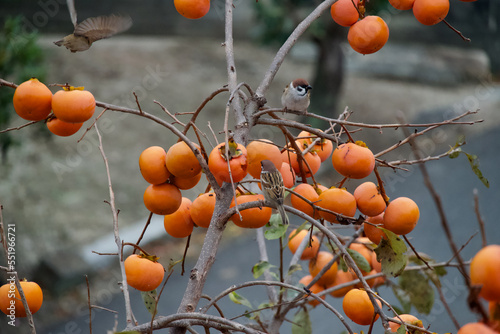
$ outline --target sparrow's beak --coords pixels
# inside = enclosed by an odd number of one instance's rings
[[[312,90],[313,87],[309,85],[305,87],[306,89],[306,91],[311,90]]]

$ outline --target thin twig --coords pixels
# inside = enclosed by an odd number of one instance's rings
[[[2,133],[10,132],[9,131],[19,130],[23,128],[34,124],[39,122],[41,121],[31,121],[29,122],[17,127],[8,128],[0,131],[0,135]]]
[[[443,292],[442,288],[440,284],[434,284],[438,292],[439,296],[439,297],[445,308],[457,331],[460,329],[460,325],[458,321],[454,315],[447,301],[447,299]]]
[[[162,105],[159,101],[154,100],[153,102],[161,107],[162,110],[174,120],[174,124],[176,123],[184,127],[186,127],[186,125],[179,120],[178,119],[176,116],[169,112],[167,108]],[[142,114],[142,111],[141,112]]]
[[[138,100],[137,94],[134,92],[136,91],[132,92],[135,98],[136,103],[138,107],[140,113],[142,114],[143,112],[140,104]]]
[[[443,18],[443,22],[451,29],[460,36],[463,40],[467,42],[471,42],[471,39],[467,37],[464,36],[460,31],[455,28],[445,20]]]
[[[98,255],[111,256],[115,256],[120,254],[118,253],[103,253],[92,250],[91,252]]]
[[[90,289],[88,275],[85,275],[85,277],[87,288],[88,300],[89,318],[89,330],[90,334],[92,334],[92,310],[90,293]]]
[[[488,245],[486,237],[485,223],[481,215],[479,207],[479,204],[478,191],[476,187],[474,190],[473,188],[474,204],[474,209],[478,222],[480,228],[482,243],[482,248],[486,247]]]
[[[121,271],[122,279],[122,289],[125,301],[126,319],[127,324],[127,328],[133,327],[134,322],[134,318],[131,307],[130,299],[124,265],[124,261],[122,253],[122,242],[119,235],[118,218],[118,212],[115,205],[115,199],[114,192],[112,186],[110,171],[108,162],[102,143],[102,138],[97,126],[95,123],[95,130],[97,134],[99,142],[99,149],[101,153],[105,166],[108,182],[109,194],[110,198],[109,203],[112,214],[113,220],[113,227],[115,242],[118,248],[119,256],[119,262]]]
[[[86,130],[83,134],[80,139],[77,140],[77,143],[79,143],[92,128],[100,118],[100,117],[109,109],[105,108],[104,109],[96,118],[92,123]]]
[[[136,245],[139,245],[149,225],[150,225],[153,214],[151,211],[148,217],[147,221],[136,243]],[[138,248],[134,248],[133,253],[131,254],[135,254],[137,249]]]
[[[185,262],[187,254],[187,252],[189,248],[191,237],[192,234],[190,234],[187,239],[183,255],[182,261],[182,265],[181,266],[182,268],[181,272],[181,276],[183,276],[185,271]]]
[[[407,244],[408,244],[417,258],[425,264],[428,269],[433,270],[433,269],[425,259],[423,259],[414,247],[410,242],[406,236],[407,235],[402,235]]]
[[[213,305],[219,313],[221,317],[225,318],[224,314],[222,310],[217,304],[218,303],[214,303]],[[207,294],[206,296],[205,294],[201,296],[201,298],[206,299],[210,302],[212,301],[212,297],[211,299]],[[233,319],[235,318],[231,319],[231,320],[235,320]]]

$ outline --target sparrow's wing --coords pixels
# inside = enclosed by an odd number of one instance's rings
[[[67,4],[71,19],[72,22],[75,28],[76,28],[77,24],[77,13],[75,7],[74,0],[67,0]]]
[[[120,16],[112,15],[110,16],[102,16],[89,18],[85,20],[76,26],[74,33],[75,35],[84,36],[88,38],[91,43],[101,39],[107,38],[111,36],[124,31],[130,28],[132,24],[132,19],[127,16]]]

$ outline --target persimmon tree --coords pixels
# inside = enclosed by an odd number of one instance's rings
[[[293,332],[307,333],[312,331],[308,312],[323,308],[339,319],[345,328],[337,330],[353,333],[352,322],[366,326],[369,334],[379,325],[386,331],[432,333],[432,324],[425,324],[408,314],[413,306],[422,314],[431,311],[435,288],[441,296],[440,277],[446,274],[443,268],[458,267],[470,292],[469,305],[478,315],[478,320],[493,328],[498,325],[498,312],[487,313],[480,291],[485,284],[493,291],[487,294],[492,310],[498,309],[498,285],[490,284],[484,274],[478,273],[474,282],[469,280],[467,264],[453,240],[440,197],[429,178],[425,162],[461,155],[464,139],[450,144],[450,149],[435,156],[421,156],[418,139],[439,128],[480,123],[475,109],[440,122],[421,124],[411,124],[400,118],[395,122],[383,119],[378,125],[349,121],[352,111],[347,108],[336,117],[326,117],[267,105],[266,96],[275,76],[290,50],[315,20],[338,2],[334,0],[322,1],[297,25],[280,48],[257,87],[252,87],[239,79],[233,46],[233,11],[238,10],[231,0],[225,0],[225,42],[227,84],[201,101],[198,110],[188,115],[167,110],[161,103],[156,102],[165,113],[163,118],[143,110],[138,99],[136,109],[93,100],[90,87],[85,90],[67,84],[51,99],[53,112],[44,118],[47,124],[64,114],[61,121],[72,124],[85,122],[92,103],[103,111],[90,122],[86,131],[95,131],[99,139],[99,147],[108,177],[109,203],[122,280],[120,282],[125,304],[126,322],[118,333],[149,333],[168,327],[172,333],[196,332],[198,326],[208,332],[212,329],[222,332],[279,333],[284,322],[293,314]],[[162,270],[157,257],[147,252],[147,245],[140,245],[141,237],[134,243],[122,240],[119,233],[119,222],[110,169],[99,130],[99,116],[110,111],[130,114],[157,123],[175,135],[179,140],[166,149],[158,146],[149,147],[138,157],[141,174],[150,185],[144,193],[144,204],[151,213],[145,225],[146,230],[153,214],[164,216],[165,231],[174,237],[186,239],[186,254],[194,225],[206,229],[203,244],[195,264],[185,277],[187,286],[176,314],[157,314],[158,302],[169,288],[168,280],[175,270],[184,271],[184,264],[170,263]],[[418,165],[439,211],[445,235],[453,254],[451,259],[434,260],[415,249],[406,236],[417,224],[422,207],[409,197],[389,198],[380,175],[382,169],[406,171],[409,165]],[[252,269],[255,280],[236,285],[230,284],[216,296],[210,296],[207,302],[201,301],[206,281],[217,256],[225,228],[231,221],[243,228],[254,228],[261,260]],[[271,160],[283,177],[292,205],[284,206],[296,226],[288,231],[278,215],[272,215],[273,204],[260,195],[260,161]],[[210,148],[209,134],[200,130],[198,117],[216,95],[225,95],[224,123],[211,131],[217,144]],[[378,152],[372,152],[369,144],[356,139],[366,129],[402,129],[404,138]],[[224,297],[250,308],[245,314],[252,322],[246,324],[226,318],[217,304]],[[257,309],[243,297],[244,288],[253,286],[264,288],[269,296]],[[0,267],[3,271],[14,274],[15,285],[24,309],[31,308],[30,299],[23,290],[17,273],[8,265]],[[283,135],[281,140],[252,137],[252,128],[275,127]],[[416,159],[391,161],[387,154],[410,145]],[[343,178],[338,184],[331,184],[331,180],[318,180],[315,175],[320,165]],[[183,197],[181,192],[199,183],[206,182],[206,192],[196,199]],[[389,284],[402,306],[392,305],[385,296],[376,292],[376,286]],[[374,52],[382,47],[388,36],[384,22],[382,34],[375,33],[375,46],[365,45],[359,49]],[[192,0],[176,1],[176,8],[190,17],[198,17]],[[279,243],[280,264],[270,263],[266,253],[269,243]],[[326,128],[318,129],[295,120],[296,114],[311,119],[319,119],[330,125]],[[146,306],[153,317],[147,323],[137,323],[133,309]],[[0,232],[5,255],[9,257],[8,231],[0,211]],[[143,291],[145,305],[131,305],[129,293],[131,287]],[[366,19],[365,0],[351,2],[360,16],[352,26]],[[370,36],[370,30],[360,28],[351,37],[357,46]],[[344,186],[348,179],[364,179],[373,176],[377,183],[366,181],[354,190]],[[342,311],[330,305],[327,295],[344,298]],[[474,156],[468,155],[473,170],[486,186],[487,181],[480,172]],[[287,243],[293,256],[289,264],[282,262]],[[18,89],[18,84],[0,79],[3,89]],[[67,96],[62,109],[54,100],[58,94]],[[431,7],[434,24],[444,19],[442,12],[436,14]],[[32,314],[26,311],[32,334],[36,332]],[[33,103],[33,98],[18,100],[25,109]],[[449,315],[459,330],[460,324],[448,308]],[[421,16],[425,0],[417,0]],[[0,303],[10,304],[9,298],[0,296]],[[2,134],[22,127],[3,129]],[[220,315],[208,314],[215,307]],[[35,118],[24,126],[41,121]],[[489,261],[481,258],[476,263]]]

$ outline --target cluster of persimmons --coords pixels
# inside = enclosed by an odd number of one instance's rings
[[[385,234],[377,226],[383,227],[399,235],[407,234],[413,230],[419,220],[419,208],[414,201],[406,197],[399,197],[389,202],[375,183],[367,181],[359,185],[352,193],[344,188],[334,187],[328,188],[314,182],[306,183],[319,170],[322,163],[329,160],[336,171],[346,179],[364,179],[373,173],[376,158],[363,142],[350,142],[338,145],[335,149],[331,141],[302,130],[294,143],[281,147],[266,139],[252,140],[246,147],[231,140],[216,146],[207,156],[208,167],[218,182],[236,183],[249,179],[259,182],[262,160],[270,160],[282,175],[285,187],[293,191],[290,197],[291,204],[294,208],[315,219],[322,219],[333,224],[340,224],[354,217],[357,211],[366,216],[366,237],[357,239],[349,248],[364,258],[372,270],[364,273],[368,275],[380,272],[382,267],[373,250]],[[176,238],[188,237],[196,226],[209,228],[217,197],[212,191],[199,195],[194,201],[182,196],[181,191],[192,188],[201,180],[202,170],[199,161],[189,146],[182,140],[165,150],[158,146],[147,147],[139,157],[140,170],[145,180],[150,183],[144,194],[144,204],[151,212],[164,216],[164,226],[167,233]],[[310,275],[304,276],[299,283],[307,285],[335,255],[331,251],[321,251],[319,238],[306,229],[292,231],[289,236],[288,248],[294,253],[304,238],[311,238],[300,259],[309,261]],[[345,312],[352,320],[360,324],[369,324],[374,316],[374,309],[365,291],[357,289],[353,286],[333,291],[331,296],[344,297]],[[229,219],[236,225],[243,228],[261,228],[269,222],[273,211],[270,207],[263,206],[242,210]],[[318,292],[330,287],[355,280],[355,274],[349,270],[345,272],[335,263],[311,288],[311,292]],[[255,201],[264,201],[264,195],[239,190],[231,205]],[[371,286],[383,283],[384,278],[368,279]],[[364,305],[372,310],[366,311],[357,304],[366,297]],[[296,184],[296,175],[302,175],[302,183]],[[162,274],[158,269],[157,285],[161,282]],[[141,289],[142,283],[135,286],[129,281],[132,286]],[[148,285],[143,289],[150,290],[152,286]],[[311,300],[311,305],[316,305],[317,301]],[[135,262],[138,256],[132,255]],[[360,313],[365,316],[357,318]]]
[[[372,15],[365,15],[365,0],[337,0],[331,7],[331,16],[336,23],[342,26],[349,27],[347,39],[352,49],[361,54],[370,54],[378,51],[387,43],[389,36],[389,29],[387,24],[380,16]],[[418,22],[425,25],[434,25],[444,20],[449,11],[450,5],[449,0],[389,0],[390,5],[399,10],[408,10],[413,9],[413,13]],[[460,0],[464,2],[472,2],[477,0]]]

